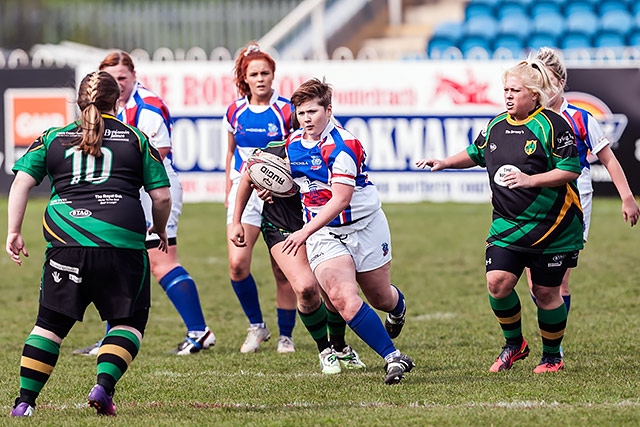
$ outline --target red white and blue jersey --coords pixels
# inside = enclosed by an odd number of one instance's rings
[[[376,187],[369,181],[365,163],[366,155],[361,143],[356,137],[346,130],[330,122],[322,133],[319,142],[302,139],[303,130],[299,129],[292,134],[287,141],[287,147],[292,175],[299,186],[304,209],[304,216],[305,222],[309,222],[332,197],[332,184],[339,183],[355,187],[351,202],[339,215],[326,226],[339,226],[352,223],[367,216],[381,208],[381,203]]]
[[[289,100],[278,95],[274,89],[269,106],[251,105],[247,97],[241,98],[230,104],[223,119],[226,129],[235,136],[236,146],[230,172],[230,179],[234,180],[239,178],[246,159],[257,148],[265,148],[269,142],[285,140],[292,130],[292,114],[293,108]]]
[[[171,135],[172,120],[168,109],[160,97],[137,82],[135,87],[130,97],[123,108],[118,111],[118,119],[143,131],[147,136],[152,144],[157,148],[172,148]],[[172,171],[171,160],[171,151],[165,158],[164,163],[166,168]]]
[[[604,132],[597,121],[588,111],[569,104],[565,98],[561,108],[562,115],[570,124],[576,136],[576,140],[582,171],[578,181],[578,189],[580,194],[585,194],[593,192],[592,181],[591,182],[589,155],[595,155],[610,143],[609,139],[605,136]]]

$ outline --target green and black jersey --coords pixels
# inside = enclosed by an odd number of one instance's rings
[[[110,247],[134,249],[145,249],[146,224],[139,197],[139,187],[144,187],[147,191],[170,185],[159,153],[148,141],[145,135],[137,129],[121,122],[111,115],[103,114],[105,126],[100,158],[87,155],[78,150],[76,145],[82,133],[78,121],[63,127],[50,129],[43,133],[13,167],[14,172],[22,171],[32,176],[39,184],[47,175],[51,183],[51,196],[43,218],[44,237],[50,247]]]
[[[529,175],[541,174],[556,168],[580,174],[581,169],[573,131],[563,118],[550,110],[539,108],[523,121],[516,121],[505,112],[490,121],[486,128],[468,148],[467,152],[475,163],[487,168],[492,192],[493,218],[487,243],[515,250],[540,253],[554,253],[571,252],[583,248],[583,222],[581,205],[576,183],[573,181],[559,187],[547,188],[523,188],[509,189],[503,182],[503,176],[511,170],[518,170]]]

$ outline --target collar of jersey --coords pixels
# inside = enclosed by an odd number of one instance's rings
[[[526,118],[522,120],[518,120],[514,118],[509,114],[507,116],[507,121],[509,124],[516,125],[522,125],[533,119],[534,116],[544,109],[544,107],[540,106],[529,114]]]

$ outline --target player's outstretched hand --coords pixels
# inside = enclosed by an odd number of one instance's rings
[[[27,250],[21,233],[9,233],[7,237],[6,246],[6,250],[12,261],[16,262],[20,267],[22,263],[21,254],[28,258],[29,255]]]
[[[431,169],[431,171],[436,171],[441,170],[445,168],[443,161],[438,159],[422,159],[416,162],[416,166],[422,169],[425,169],[428,165]]]

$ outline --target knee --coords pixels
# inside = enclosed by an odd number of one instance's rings
[[[299,300],[306,305],[314,305],[315,302],[319,302],[320,298],[318,288],[314,283],[310,285],[303,285],[300,287],[296,288],[296,294]]]
[[[507,277],[503,275],[498,276],[496,275],[488,275],[487,280],[487,287],[489,294],[495,298],[505,298],[511,293],[517,282],[517,277],[516,279],[514,275],[515,281],[511,277]]]
[[[229,258],[229,268],[230,276],[232,280],[241,280],[247,277],[250,273],[249,262],[242,258],[234,258]]]

